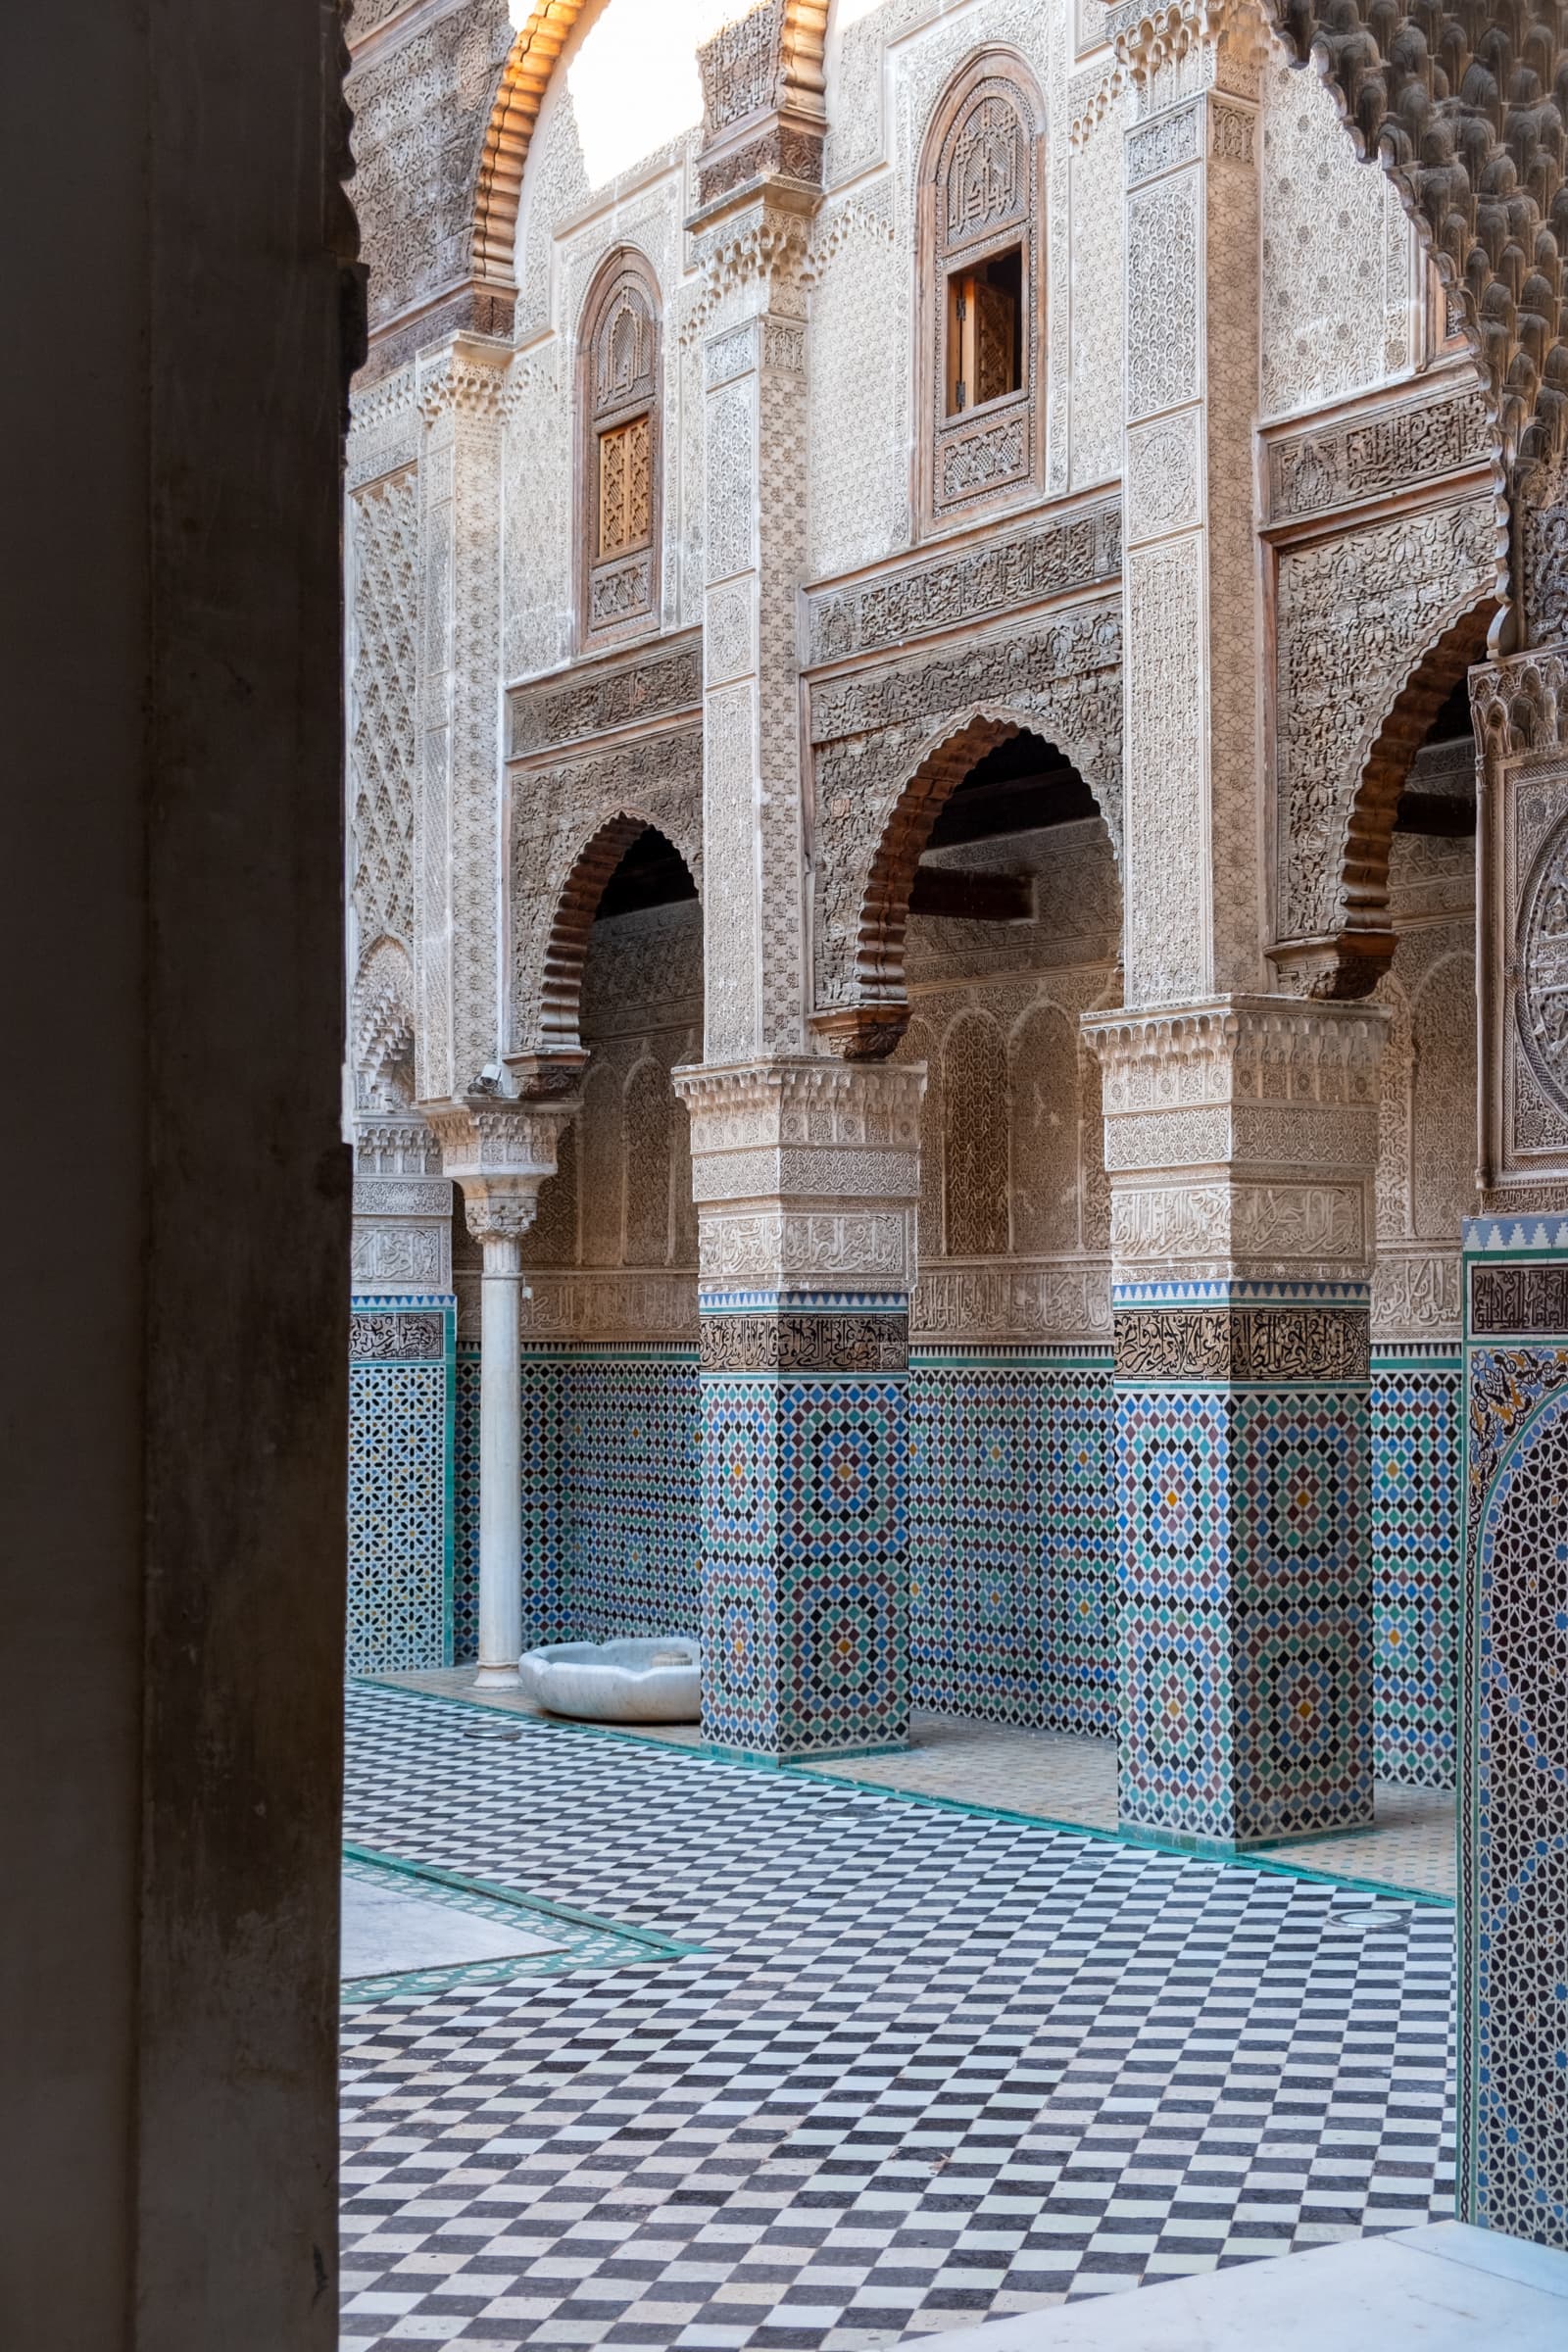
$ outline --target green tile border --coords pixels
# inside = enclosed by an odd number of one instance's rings
[[[412,1860],[345,1839],[342,1846],[343,1861],[353,1874],[369,1880],[404,1879],[440,1892],[454,1906],[491,1919],[515,1917],[564,1932],[560,1945],[551,1951],[345,1980],[340,1984],[340,2005],[349,2008],[404,1999],[430,1999],[450,1990],[496,1986],[583,1968],[607,1969],[697,1956],[704,1947],[677,1941],[648,1930],[602,1919],[528,1892]],[[409,1696],[440,1696],[410,1691]]]
[[[712,1745],[661,1740],[627,1728],[550,1720],[454,1693],[418,1690],[378,1677],[354,1677],[356,1684],[497,1718],[511,1717],[520,1726],[550,1735],[562,1733],[631,1742],[671,1755],[685,1755],[737,1769],[777,1773],[829,1786],[986,1819],[998,1819],[1068,1835],[1267,1875],[1288,1877],[1422,1906],[1453,1910],[1454,1897],[1293,1862],[1245,1850],[1218,1848],[1200,1851],[1150,1834],[1058,1819],[1017,1809],[993,1806],[832,1772],[800,1759],[779,1763]]]

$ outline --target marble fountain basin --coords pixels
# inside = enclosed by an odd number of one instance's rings
[[[595,1722],[651,1723],[698,1722],[701,1715],[700,1645],[694,1638],[669,1638],[550,1644],[526,1653],[518,1663],[522,1691],[547,1713]]]

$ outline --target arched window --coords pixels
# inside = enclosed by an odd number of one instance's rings
[[[604,263],[585,306],[579,348],[579,515],[585,518],[579,564],[580,636],[585,646],[606,643],[659,624],[661,595],[661,347],[659,291],[647,264],[635,253],[620,251]]]
[[[922,391],[917,506],[928,524],[961,518],[1004,492],[1014,495],[1043,479],[1043,331],[1040,136],[1043,115],[1035,85],[1019,61],[1004,53],[989,53],[972,62],[950,87],[934,114],[921,171]]]

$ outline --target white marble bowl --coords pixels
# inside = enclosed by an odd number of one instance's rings
[[[674,1637],[649,1640],[617,1640],[603,1643],[573,1642],[547,1645],[525,1654],[518,1663],[523,1692],[548,1713],[593,1722],[651,1723],[698,1722],[701,1715],[700,1645],[693,1638]]]

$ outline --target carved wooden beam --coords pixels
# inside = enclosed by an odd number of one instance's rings
[[[1034,911],[1032,880],[1027,874],[984,873],[921,865],[916,870],[909,902],[909,912],[927,917],[996,923],[1009,923],[1030,920]]]

